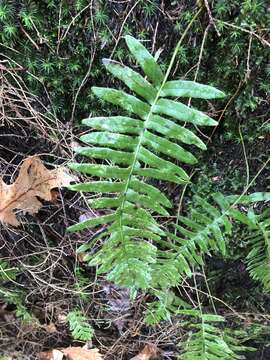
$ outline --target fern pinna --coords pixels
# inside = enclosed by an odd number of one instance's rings
[[[92,90],[96,96],[124,109],[127,115],[123,116],[95,117],[83,120],[83,124],[89,126],[93,131],[81,137],[81,141],[92,146],[76,149],[77,153],[91,158],[104,160],[104,163],[74,163],[70,165],[72,169],[101,178],[99,180],[70,186],[72,190],[108,194],[91,202],[90,207],[111,210],[108,214],[87,220],[70,227],[69,230],[74,231],[103,224],[108,226],[102,236],[109,236],[100,250],[90,257],[89,265],[99,265],[99,272],[107,272],[109,279],[120,285],[137,288],[148,288],[151,283],[153,269],[157,256],[157,249],[155,245],[166,234],[152,215],[157,214],[168,216],[168,210],[172,205],[165,195],[156,187],[148,183],[150,179],[155,179],[184,184],[190,180],[184,169],[174,163],[175,160],[188,164],[195,164],[197,160],[192,153],[180,146],[180,142],[205,150],[206,146],[196,134],[194,129],[188,130],[183,123],[205,126],[215,126],[217,123],[207,115],[178,101],[171,100],[170,97],[181,97],[209,99],[224,97],[224,93],[210,86],[182,80],[167,81],[172,65],[172,61],[165,75],[153,57],[139,41],[129,35],[124,38],[130,51],[144,72],[145,77],[125,66],[110,60],[103,61],[106,68],[113,76],[121,80],[136,96],[117,89],[109,88],[93,87]]]

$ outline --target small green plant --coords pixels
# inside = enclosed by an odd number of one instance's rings
[[[68,324],[69,324],[69,328],[74,339],[84,341],[88,341],[92,339],[94,334],[94,331],[88,320],[79,309],[69,311],[67,316]]]

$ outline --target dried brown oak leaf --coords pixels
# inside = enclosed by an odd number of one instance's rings
[[[42,352],[38,354],[38,359],[41,360],[61,360],[65,358],[65,359],[70,360],[103,360],[103,359],[98,349],[93,349],[89,350],[79,347],[69,347],[62,349],[49,351],[47,352]]]
[[[9,225],[18,226],[20,223],[16,217],[15,210],[21,210],[30,214],[35,214],[42,207],[42,203],[38,198],[48,201],[52,201],[55,200],[55,195],[50,191],[54,188],[67,186],[75,179],[66,173],[64,169],[60,167],[51,171],[45,167],[39,157],[34,156],[25,159],[21,167],[17,179],[13,184],[10,185],[6,184],[0,177],[0,221]]]
[[[156,357],[158,350],[157,346],[153,344],[147,344],[139,354],[131,359],[129,360],[149,360],[154,358],[155,357]]]

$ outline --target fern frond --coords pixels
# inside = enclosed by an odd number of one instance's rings
[[[158,260],[153,266],[154,270],[153,275],[153,285],[165,289],[169,283],[171,286],[175,286],[181,282],[182,276],[192,276],[192,267],[200,266],[204,264],[204,255],[210,255],[214,252],[220,252],[223,256],[226,255],[226,236],[232,233],[233,222],[237,221],[247,226],[250,230],[250,234],[246,239],[251,249],[247,257],[247,261],[248,269],[252,277],[262,283],[266,291],[270,291],[270,213],[268,209],[259,215],[255,215],[251,208],[248,212],[237,209],[235,205],[240,203],[248,205],[260,202],[270,201],[270,193],[264,192],[260,192],[243,196],[235,195],[225,197],[220,193],[212,194],[213,202],[207,201],[197,196],[193,197],[196,205],[188,216],[178,216],[178,224],[175,225],[176,233],[166,233],[171,242],[163,242],[164,250],[158,253]]]
[[[250,234],[246,240],[248,240],[248,245],[251,249],[247,257],[247,268],[252,278],[262,283],[265,291],[270,292],[270,212],[268,208],[262,214],[255,216],[254,221],[254,225],[251,230]]]
[[[180,356],[180,360],[218,360],[222,359],[226,360],[241,359],[245,358],[239,354],[242,352],[255,350],[241,345],[237,338],[224,333],[218,325],[223,324],[225,320],[221,315],[207,314],[201,314],[201,312],[196,310],[180,310],[179,313],[192,316],[195,320],[190,321],[190,325],[191,331],[188,338],[184,343],[180,344],[183,348],[183,352]]]
[[[231,234],[232,224],[230,219],[231,211],[230,204],[222,194],[218,193],[213,194],[213,204],[197,196],[194,197],[194,201],[197,205],[188,216],[178,216],[178,224],[175,225],[176,233],[167,233],[168,238],[172,241],[163,244],[165,249],[158,254],[158,260],[154,266],[153,278],[155,286],[159,286],[162,288],[166,288],[168,284],[175,287],[180,281],[182,276],[192,276],[192,266],[204,265],[203,257],[205,254],[209,255],[213,252],[221,252],[224,256],[226,253],[226,235]]]
[[[178,101],[172,100],[168,97],[179,97],[219,98],[225,96],[222,92],[212,87],[188,81],[167,81],[170,69],[165,76],[153,57],[142,44],[131,36],[126,36],[125,40],[130,51],[137,61],[146,77],[125,66],[110,60],[103,61],[106,68],[112,75],[122,81],[132,91],[132,95],[118,89],[93,87],[92,90],[96,96],[121,108],[126,112],[125,116],[96,117],[83,120],[83,124],[88,126],[94,131],[81,137],[82,141],[90,146],[77,149],[77,153],[92,158],[106,161],[105,164],[74,163],[70,165],[71,169],[101,178],[97,181],[70,186],[71,190],[101,193],[107,195],[91,202],[91,207],[96,208],[111,209],[109,214],[85,221],[70,227],[70,232],[103,224],[107,225],[106,233],[109,237],[104,246],[91,258],[90,265],[99,265],[99,272],[109,272],[108,277],[119,285],[138,288],[146,288],[150,286],[152,275],[152,266],[156,261],[156,247],[146,240],[159,241],[165,234],[152,215],[169,216],[168,210],[171,206],[170,202],[158,188],[145,182],[152,179],[168,181],[178,184],[186,184],[190,179],[184,169],[173,162],[177,160],[187,164],[195,164],[197,160],[194,155],[179,144],[194,145],[203,150],[207,148],[195,133],[180,124],[184,122],[196,125],[213,126],[218,124],[207,115]]]
[[[147,304],[147,309],[145,315],[144,321],[150,325],[157,324],[161,321],[168,321],[172,314],[176,313],[180,309],[189,309],[192,307],[188,303],[181,299],[180,297],[176,296],[174,292],[169,290],[165,291],[160,291],[156,290],[152,292],[156,299],[156,300],[152,302]]]
[[[72,310],[68,312],[67,318],[70,330],[74,339],[83,341],[87,341],[91,340],[94,334],[94,331],[86,317],[85,317],[79,309],[75,309],[77,310]]]
[[[245,214],[233,208],[230,211],[230,215],[235,219],[248,226],[250,233],[246,238],[248,247],[250,248],[246,261],[247,265],[247,269],[254,280],[261,282],[265,291],[270,291],[270,212],[269,208],[264,211],[260,214],[256,215],[252,209],[251,209]],[[257,192],[248,195],[240,196],[239,202],[243,204],[249,204],[263,202],[270,202],[270,192]],[[236,202],[237,196],[233,195],[226,198],[231,203]]]
[[[27,309],[24,305],[25,293],[16,289],[9,289],[0,286],[0,299],[9,304],[11,304],[16,306],[16,313],[15,311],[16,316],[26,323],[33,323],[37,320],[34,317]]]

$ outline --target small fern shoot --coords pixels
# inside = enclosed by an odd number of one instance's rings
[[[69,326],[72,336],[75,340],[88,341],[92,339],[94,334],[94,331],[88,320],[79,309],[69,311],[67,318]]]
[[[104,160],[104,163],[74,163],[69,165],[73,169],[99,178],[99,180],[74,185],[70,187],[72,190],[107,194],[89,203],[92,208],[107,210],[106,214],[84,221],[69,228],[70,232],[106,224],[107,229],[103,236],[109,236],[103,247],[88,259],[91,266],[99,265],[99,272],[108,272],[108,279],[122,286],[137,288],[147,288],[151,286],[153,269],[152,265],[156,263],[157,251],[156,245],[166,234],[153,215],[169,216],[169,210],[172,206],[167,197],[155,186],[148,182],[152,180],[161,180],[178,184],[185,184],[191,180],[183,168],[174,161],[192,165],[197,162],[196,156],[179,144],[193,145],[205,151],[206,146],[195,133],[195,128],[188,129],[180,123],[198,126],[215,126],[217,122],[202,112],[170,98],[177,97],[211,99],[224,97],[224,93],[213,87],[190,81],[179,80],[167,81],[172,67],[172,61],[165,75],[154,58],[140,42],[131,36],[126,36],[125,40],[129,49],[144,73],[144,76],[126,66],[110,60],[103,61],[106,68],[113,76],[122,81],[133,94],[129,94],[124,91],[111,88],[92,87],[92,91],[99,98],[123,109],[125,114],[120,116],[96,117],[83,120],[83,124],[90,127],[92,131],[79,139],[90,146],[78,148],[77,153],[93,159]]]

